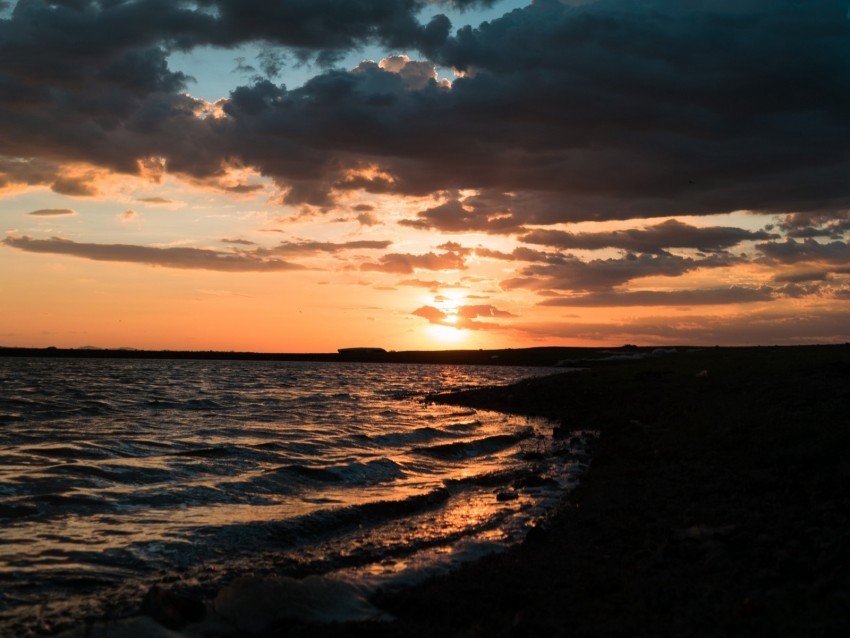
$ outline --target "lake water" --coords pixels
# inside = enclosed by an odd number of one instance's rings
[[[204,592],[245,573],[312,574],[346,573],[351,578],[401,583],[520,540],[574,482],[583,467],[570,454],[553,453],[552,425],[507,415],[433,404],[425,400],[429,393],[496,384],[557,372],[546,368],[294,362],[0,358],[0,634],[57,629],[96,615],[131,609],[153,582],[184,582]]]

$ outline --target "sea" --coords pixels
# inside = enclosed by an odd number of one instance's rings
[[[204,597],[246,575],[341,578],[373,588],[403,586],[520,541],[560,503],[586,466],[581,437],[553,437],[553,424],[541,420],[438,404],[429,399],[436,393],[503,384],[563,370],[527,367],[214,360],[31,358],[0,358],[0,636],[52,633],[97,617],[118,617],[132,612],[153,585],[166,583]]]

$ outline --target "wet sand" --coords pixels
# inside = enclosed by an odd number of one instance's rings
[[[277,635],[490,636],[850,636],[850,345],[832,347],[716,349],[665,355],[526,382],[504,389],[472,391],[438,398],[444,402],[551,417],[568,429],[591,428],[600,432],[591,469],[562,512],[520,546],[410,589],[377,597],[376,605],[396,616],[396,622],[286,628]]]

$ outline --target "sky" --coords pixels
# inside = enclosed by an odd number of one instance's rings
[[[394,0],[355,2],[346,0],[0,0],[0,345],[321,353],[358,345],[398,350],[550,346],[807,344],[850,342],[850,6],[846,0]]]

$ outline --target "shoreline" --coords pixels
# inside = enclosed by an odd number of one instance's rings
[[[292,621],[263,630],[261,636],[683,636],[850,635],[850,380],[850,345],[789,348],[697,349],[523,381],[508,387],[478,389],[430,398],[439,402],[552,419],[567,431],[578,429],[600,431],[588,470],[561,510],[518,545],[408,588],[377,593],[367,602],[394,620],[316,625]]]
[[[504,388],[469,391],[437,398],[448,403],[553,418],[569,429],[582,427],[601,431],[589,470],[561,512],[519,546],[414,587],[377,597],[374,604],[397,617],[395,622],[296,628],[277,635],[378,636],[686,636],[850,636],[850,352],[847,345],[793,349],[703,350],[526,381]]]
[[[583,361],[603,358],[610,352],[650,352],[654,348],[638,348],[630,345],[620,348],[550,347],[513,348],[508,349],[384,351],[380,349],[344,349],[340,352],[306,353],[152,350],[84,348],[32,348],[0,346],[0,357],[19,358],[129,359],[148,360],[215,360],[238,361],[284,361],[307,362],[420,364],[451,365],[480,365],[550,367],[557,365],[565,360],[578,360]]]

